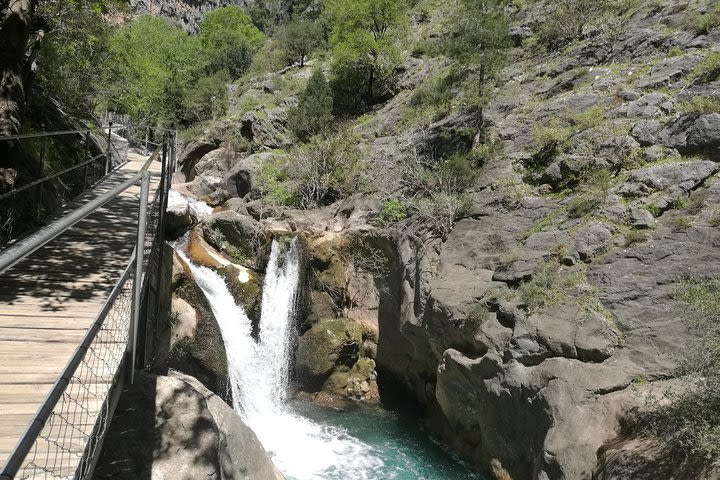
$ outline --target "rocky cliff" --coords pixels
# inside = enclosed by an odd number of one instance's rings
[[[445,65],[437,57],[410,52],[393,75],[397,89],[389,100],[351,125],[376,188],[321,209],[301,210],[278,206],[263,184],[268,165],[288,157],[293,141],[285,117],[308,70],[291,70],[257,79],[234,100],[235,107],[253,105],[208,128],[202,141],[188,144],[180,160],[185,183],[177,188],[222,208],[215,218],[234,216],[233,225],[249,223],[266,235],[297,231],[311,240],[311,270],[314,276],[307,321],[300,331],[297,369],[305,390],[373,398],[375,374],[369,367],[337,390],[332,375],[352,372],[362,359],[372,360],[379,376],[380,392],[394,390],[425,405],[430,423],[456,451],[484,470],[506,471],[516,479],[586,479],[655,478],[660,470],[670,478],[718,478],[718,472],[702,462],[668,462],[661,444],[625,429],[629,413],[643,407],[648,394],[683,385],[676,372],[676,356],[693,341],[673,294],[683,277],[714,278],[720,270],[720,182],[720,119],[717,57],[720,29],[691,28],[698,17],[712,11],[712,2],[632,2],[585,26],[574,41],[548,49],[537,44],[549,5],[515,6],[512,14],[513,58],[484,107],[481,125],[476,110],[458,108],[418,119],[417,92],[436,81]],[[444,157],[482,150],[482,158],[461,213],[442,225],[441,235],[417,228],[421,214],[386,221],[386,193],[408,177],[401,167],[424,151]],[[412,18],[428,39],[442,37],[441,9],[428,9]],[[213,245],[230,256],[228,245],[249,247],[246,237]]]

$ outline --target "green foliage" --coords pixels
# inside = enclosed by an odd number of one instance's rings
[[[697,96],[676,105],[676,109],[683,114],[694,115],[720,113],[720,98],[709,96]]]
[[[490,78],[502,68],[506,62],[507,52],[511,45],[509,34],[509,21],[504,8],[507,2],[503,0],[460,0],[453,14],[452,23],[454,30],[447,38],[444,45],[445,53],[465,64],[472,63],[480,65],[479,78],[479,84]]]
[[[720,3],[715,5],[713,10],[705,14],[697,16],[692,22],[693,28],[697,34],[706,34],[720,26]]]
[[[191,124],[218,117],[224,114],[227,107],[227,85],[230,81],[229,75],[224,70],[210,75],[202,77],[194,84],[187,88],[184,96],[183,109],[183,115],[186,124]]]
[[[426,197],[415,200],[411,205],[415,214],[420,220],[421,224],[427,226],[439,236],[442,240],[446,240],[452,229],[456,221],[465,216],[471,205],[471,199],[466,195],[441,191],[431,192],[430,197]]]
[[[406,14],[407,4],[405,0],[327,0],[325,14],[330,29],[330,44],[332,48],[333,60],[331,85],[334,92],[336,113],[353,114],[361,113],[375,102],[379,84],[385,81],[393,69],[400,61],[399,41],[408,22],[408,18]]]
[[[670,391],[665,394],[666,401],[657,401],[650,413],[639,419],[646,432],[660,439],[672,448],[680,449],[682,453],[708,460],[717,458],[720,453],[720,282],[716,279],[697,279],[690,278],[682,280],[674,295],[681,308],[683,319],[693,335],[678,358],[678,374],[690,376],[682,390]]]
[[[301,141],[306,141],[314,135],[330,132],[334,124],[334,118],[332,112],[333,102],[331,89],[322,71],[318,68],[314,70],[304,91],[300,94],[298,106],[290,110],[288,117],[288,126]]]
[[[329,204],[346,197],[359,190],[362,183],[361,173],[364,167],[357,145],[357,139],[350,131],[344,130],[330,137],[317,136],[312,138],[306,146],[297,149],[292,153],[287,168],[288,175],[295,183],[294,191],[302,208],[310,208]]]
[[[592,213],[605,204],[607,199],[608,191],[611,185],[612,177],[609,171],[602,169],[593,172],[586,176],[582,183],[578,188],[579,193],[567,204],[566,211],[569,218],[582,218]]]
[[[689,229],[692,225],[690,219],[684,216],[678,216],[673,218],[671,223],[673,230],[677,231],[681,231]]]
[[[606,0],[558,0],[551,3],[551,9],[545,21],[540,27],[537,33],[539,43],[544,45],[549,49],[556,49],[580,37],[585,26],[601,14],[610,10],[610,2]]]
[[[572,300],[576,303],[586,303],[587,299],[580,297],[573,298],[571,290],[586,282],[586,272],[583,266],[573,268],[563,267],[554,259],[550,259],[538,265],[531,279],[518,287],[517,293],[529,312],[535,312],[551,305],[563,304]]]
[[[279,47],[285,54],[288,64],[292,65],[297,63],[303,68],[306,57],[316,48],[320,45],[323,40],[323,32],[319,22],[301,18],[292,21],[280,27],[276,32],[274,37]]]
[[[637,229],[630,229],[625,236],[625,247],[628,248],[643,242],[647,239],[647,235],[645,231]]]
[[[277,156],[267,160],[262,164],[258,178],[258,183],[259,189],[264,199],[272,204],[281,205],[298,205],[298,200],[297,195],[287,185],[288,176],[287,173],[287,158]]]
[[[407,217],[407,208],[400,200],[394,199],[387,199],[383,205],[379,218],[380,224],[385,225],[399,222]]]
[[[559,117],[550,117],[543,122],[539,122],[533,125],[532,130],[533,139],[538,147],[542,148],[552,144],[565,144],[575,133],[574,128],[565,125]]]
[[[711,52],[706,55],[704,59],[694,70],[689,76],[689,80],[699,84],[709,83],[719,78],[720,76],[720,52]]]
[[[210,59],[209,64],[210,71],[226,70],[232,78],[238,78],[249,67],[254,53],[258,51],[264,42],[264,36],[253,23],[251,19],[241,8],[234,6],[229,6],[214,10],[208,13],[200,27],[200,38],[202,45]]]
[[[580,130],[584,130],[595,127],[603,123],[604,119],[605,111],[603,107],[599,105],[596,105],[586,110],[570,115],[570,119],[574,125],[576,125]]]
[[[182,101],[185,91],[200,75],[205,65],[204,55],[199,40],[195,37],[189,37],[182,29],[171,25],[163,19],[145,16],[122,26],[110,38],[110,49],[113,59],[108,80],[111,84],[110,92],[111,106],[128,113],[137,121],[147,120],[164,125],[172,124],[182,111]]]
[[[103,69],[107,63],[109,55],[108,46],[109,28],[103,17],[108,10],[108,2],[69,0],[47,0],[38,3],[36,17],[45,27],[45,33],[40,43],[37,62],[39,66],[36,79],[41,88],[59,100],[68,112],[77,115],[83,115],[91,112],[99,101],[103,85]]]

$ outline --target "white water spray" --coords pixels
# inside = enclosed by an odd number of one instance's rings
[[[241,306],[237,306],[223,279],[211,269],[194,265],[180,252],[190,266],[195,280],[206,296],[221,329],[227,354],[229,376],[235,410],[255,432],[277,466],[289,480],[330,480],[350,478],[360,480],[378,479],[376,472],[384,463],[374,455],[370,446],[349,435],[344,429],[317,424],[292,412],[287,405],[291,339],[294,334],[293,322],[300,279],[299,253],[297,241],[293,240],[284,255],[278,242],[273,243],[264,284],[259,338],[257,342],[251,336],[252,324]]]

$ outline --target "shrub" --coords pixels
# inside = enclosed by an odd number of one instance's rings
[[[532,134],[537,147],[542,148],[552,144],[564,144],[571,138],[574,133],[574,128],[567,126],[557,117],[552,117],[542,122],[538,122],[533,125]]]
[[[716,4],[713,11],[706,13],[695,18],[692,23],[693,24],[693,28],[697,34],[706,34],[720,25],[720,4]]]
[[[589,215],[605,204],[612,179],[611,173],[606,170],[598,170],[586,176],[578,189],[581,192],[571,200],[566,207],[566,211],[569,218],[580,218]]]
[[[288,161],[286,157],[272,157],[262,164],[258,178],[258,187],[264,199],[270,203],[278,205],[298,205],[298,200],[296,193],[287,185],[288,175],[286,170]]]
[[[545,21],[537,33],[539,42],[550,49],[556,49],[580,37],[586,24],[609,8],[608,0],[558,0],[550,5],[552,6]]]
[[[312,138],[307,146],[296,149],[292,154],[288,166],[288,174],[296,183],[296,190],[299,205],[304,208],[309,208],[324,205],[328,205],[359,190],[362,183],[361,173],[364,167],[357,145],[357,139],[348,131],[342,131],[336,135],[328,137],[317,136]]]
[[[678,374],[689,375],[687,384],[679,391],[670,391],[665,394],[667,402],[656,401],[653,411],[639,420],[646,426],[646,431],[674,448],[679,448],[683,453],[706,459],[713,459],[720,455],[720,281],[716,279],[695,279],[689,278],[681,281],[674,295],[682,310],[683,319],[693,335],[692,339],[684,347],[678,359]]]
[[[394,199],[388,199],[383,205],[379,218],[380,224],[385,225],[395,223],[407,218],[407,208],[400,200]]]
[[[676,108],[680,113],[692,115],[720,113],[720,98],[714,97],[697,96],[676,105]]]
[[[334,118],[332,112],[333,103],[331,90],[321,70],[316,68],[312,74],[305,89],[300,95],[298,106],[290,110],[288,117],[288,126],[301,141],[306,141],[313,135],[329,132],[334,124]]]
[[[692,225],[690,219],[684,216],[678,216],[673,218],[671,223],[673,230],[677,231],[681,231],[689,229]]]
[[[630,229],[625,236],[625,247],[631,247],[637,244],[644,242],[647,238],[647,233],[642,230],[636,229]]]
[[[582,130],[588,129],[600,125],[604,120],[605,112],[603,106],[597,105],[581,112],[575,113],[570,116],[571,121]]]
[[[708,83],[717,79],[720,75],[720,52],[713,52],[707,54],[702,62],[697,66],[689,77],[689,80],[695,83]]]
[[[413,203],[413,210],[422,224],[430,227],[442,240],[446,240],[456,222],[466,214],[471,204],[470,200],[466,195],[449,194],[445,192],[434,192],[429,197],[419,199]]]

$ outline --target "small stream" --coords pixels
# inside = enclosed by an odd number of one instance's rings
[[[242,306],[236,304],[222,277],[211,269],[192,263],[178,246],[178,252],[190,266],[195,280],[206,296],[219,323],[227,353],[228,370],[235,410],[249,427],[253,429],[278,468],[288,480],[383,480],[387,479],[412,480],[451,480],[480,479],[471,470],[456,460],[419,428],[417,418],[410,419],[379,408],[361,408],[345,411],[326,409],[290,400],[289,374],[297,304],[296,298],[300,280],[299,249],[297,240],[284,247],[274,241],[264,283],[259,338],[253,339],[251,323]]]

